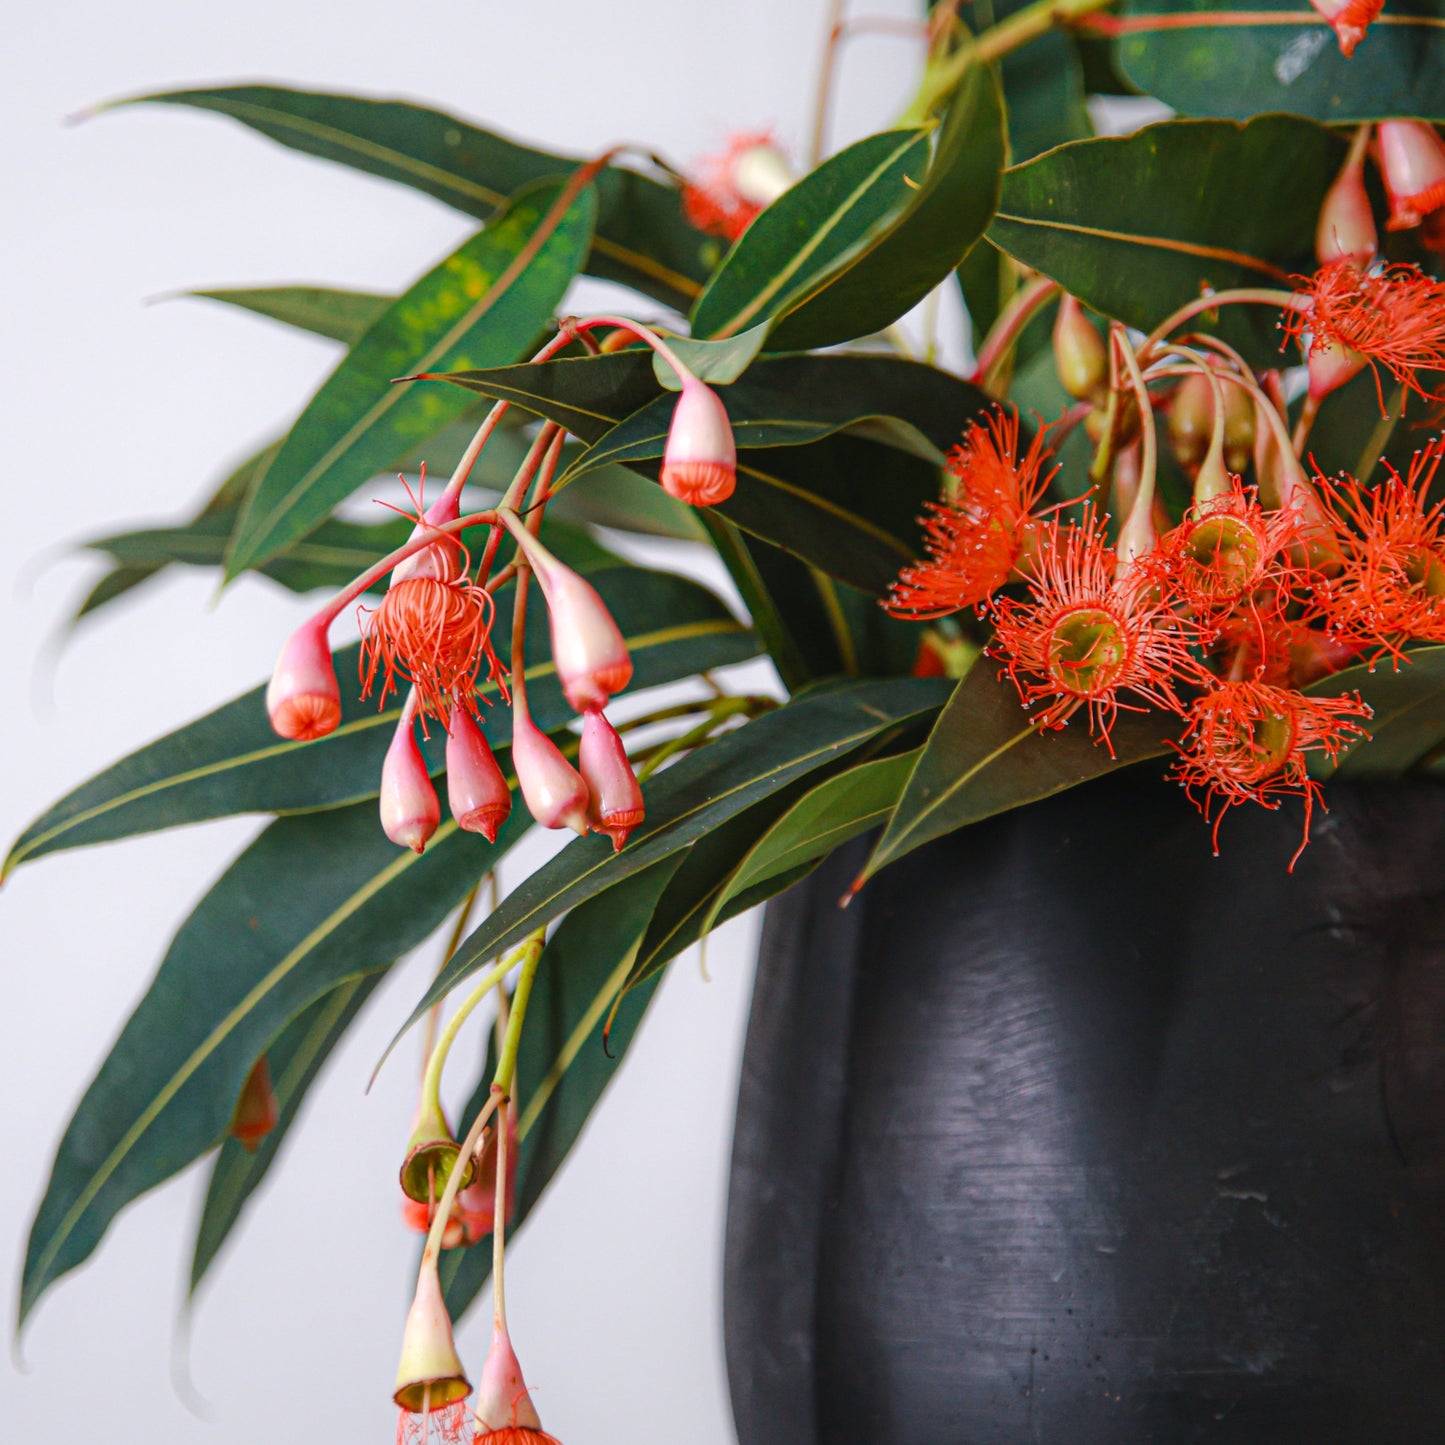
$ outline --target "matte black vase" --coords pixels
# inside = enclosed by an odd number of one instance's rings
[[[1203,1441],[1232,1445],[1430,1445],[1445,1441],[1445,788],[1433,784],[1336,786],[1293,875],[1285,869],[1299,837],[1299,812],[1239,808],[1225,821],[1218,860],[1201,819],[1157,776],[1131,771],[943,838],[880,875],[845,912],[835,904],[867,849],[851,847],[768,908],[741,1086],[728,1217],[725,1316],[731,1393],[741,1445],[1125,1445]]]

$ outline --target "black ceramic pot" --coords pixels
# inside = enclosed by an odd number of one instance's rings
[[[768,909],[741,1086],[729,1205],[725,1314],[731,1392],[741,1445],[1125,1445],[1203,1441],[1258,1445],[1436,1445],[1445,1439],[1445,788],[1430,784],[1337,786],[1292,876],[1300,815],[1241,807],[1225,821],[1217,860],[1206,828],[1177,790],[1139,772],[1118,775],[944,838],[880,875],[844,913],[835,904],[867,849],[849,848]]]

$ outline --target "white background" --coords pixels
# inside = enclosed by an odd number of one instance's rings
[[[823,21],[822,0],[398,3],[393,0],[242,0],[225,6],[170,0],[9,5],[0,65],[5,224],[0,240],[0,404],[6,471],[0,590],[5,656],[0,824],[8,838],[60,794],[114,758],[261,680],[303,604],[265,582],[241,581],[211,609],[213,578],[179,573],[107,612],[62,647],[56,632],[99,568],[62,552],[77,537],[180,517],[239,458],[283,425],[335,362],[336,348],[203,302],[142,303],[185,286],[309,281],[399,290],[468,234],[469,220],[412,192],[287,152],[228,121],[182,110],[141,108],[66,128],[63,116],[118,93],[251,79],[421,99],[537,142],[585,154],[630,139],[684,160],[715,147],[728,129],[773,122],[796,151],[805,143]],[[43,1301],[24,1340],[25,1374],[0,1363],[0,1434],[6,1442],[93,1437],[114,1445],[388,1440],[394,1420],[389,1396],[414,1244],[397,1223],[394,1173],[411,1103],[412,1061],[401,1055],[368,1099],[360,1091],[373,1061],[435,962],[435,942],[395,973],[330,1069],[192,1323],[189,1370],[208,1419],[193,1412],[170,1382],[170,1357],[201,1177],[193,1170],[127,1210],[89,1263]],[[618,1084],[509,1258],[513,1333],[547,1427],[567,1441],[714,1444],[732,1439],[721,1352],[719,1285],[727,1154],[756,920],[731,924],[709,948],[710,986],[690,953],[679,961]],[[259,825],[244,818],[45,859],[23,868],[0,892],[1,1295],[13,1302],[26,1229],[66,1118],[185,913]],[[916,51],[900,39],[868,39],[846,57],[834,136],[844,140],[886,123],[905,94]],[[474,1373],[486,1347],[482,1311],[459,1334]],[[887,0],[871,11],[911,16],[908,0]]]

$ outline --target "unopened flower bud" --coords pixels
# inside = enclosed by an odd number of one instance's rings
[[[643,821],[645,811],[642,793],[620,738],[601,711],[588,711],[585,715],[579,757],[581,774],[588,786],[590,795],[588,819],[597,831],[606,832],[612,839],[615,851],[620,851],[632,830]]]
[[[1213,427],[1213,393],[1209,378],[1201,371],[1194,371],[1184,378],[1174,393],[1168,409],[1167,422],[1170,441],[1181,466],[1192,475],[1203,461],[1209,445]]]
[[[380,817],[385,834],[395,843],[421,853],[440,823],[440,805],[415,738],[410,710],[405,708],[383,763],[380,787]]]
[[[489,843],[495,843],[498,831],[511,812],[512,800],[508,784],[483,733],[466,708],[454,704],[450,720],[446,750],[448,801],[454,819],[462,830],[484,834]]]
[[[579,712],[601,707],[630,681],[633,669],[624,638],[599,594],[585,579],[554,557],[541,543],[523,528],[514,527],[514,533],[542,588],[548,607],[552,655],[559,680],[570,705]]]
[[[413,1413],[439,1409],[465,1398],[471,1388],[455,1349],[451,1321],[446,1307],[434,1259],[424,1257],[413,1301],[407,1317],[394,1397],[397,1404]]]
[[[1418,226],[1427,216],[1445,206],[1445,145],[1433,126],[1421,121],[1397,120],[1382,122],[1378,128],[1378,157],[1391,209],[1386,228],[1394,230]]]
[[[1335,32],[1341,53],[1348,59],[1366,34],[1368,27],[1379,15],[1385,0],[1311,0],[1313,7]]]
[[[248,1153],[255,1153],[263,1139],[275,1129],[279,1120],[279,1104],[272,1085],[267,1058],[264,1052],[254,1064],[245,1082],[234,1113],[229,1132]]]
[[[1108,360],[1105,342],[1097,329],[1085,316],[1077,299],[1068,293],[1062,293],[1053,330],[1053,345],[1056,369],[1061,384],[1069,395],[1078,400],[1099,401],[1108,384]]]
[[[712,388],[690,376],[684,380],[681,394],[673,412],[660,477],[662,488],[680,501],[697,506],[716,505],[731,496],[736,486],[736,446],[726,409]]]
[[[1232,474],[1241,475],[1249,464],[1253,453],[1256,431],[1256,421],[1253,401],[1246,389],[1233,383],[1223,383],[1225,410],[1224,462]]]
[[[273,729],[282,737],[299,741],[309,741],[327,735],[338,726],[341,716],[340,695],[324,621],[315,618],[296,630],[286,642],[267,688],[266,705]]]
[[[581,836],[588,832],[587,807],[589,796],[587,784],[550,739],[535,726],[519,693],[514,706],[512,759],[526,806],[537,823],[546,828],[571,828]]]
[[[478,1426],[493,1431],[542,1429],[540,1419],[533,1405],[505,1325],[498,1324],[494,1329],[492,1344],[480,1377],[475,1407]]]
[[[1318,217],[1315,242],[1316,255],[1321,267],[1343,260],[1360,269],[1368,268],[1378,251],[1378,236],[1371,206],[1364,183],[1364,145],[1353,145],[1342,169],[1327,194]]]

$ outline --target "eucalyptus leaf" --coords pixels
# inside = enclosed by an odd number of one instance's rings
[[[397,382],[397,378],[431,370],[461,370],[510,362],[532,341],[574,278],[591,237],[596,201],[590,186],[569,202],[567,188],[548,181],[517,195],[500,215],[401,295],[346,356],[308,404],[248,502],[228,553],[228,578],[277,555],[323,520],[340,501],[466,411],[464,396],[421,382]]]
[[[353,346],[394,302],[395,298],[384,294],[311,286],[284,286],[264,288],[194,290],[182,294],[189,297],[211,300],[250,311],[307,332]]]
[[[1445,742],[1445,646],[1427,646],[1410,650],[1397,668],[1387,659],[1375,664],[1363,663],[1340,671],[1305,688],[1313,696],[1336,697],[1356,691],[1374,710],[1374,718],[1365,724],[1370,736],[1343,749],[1334,764],[1318,753],[1309,756],[1312,777],[1397,777],[1415,766]]]

